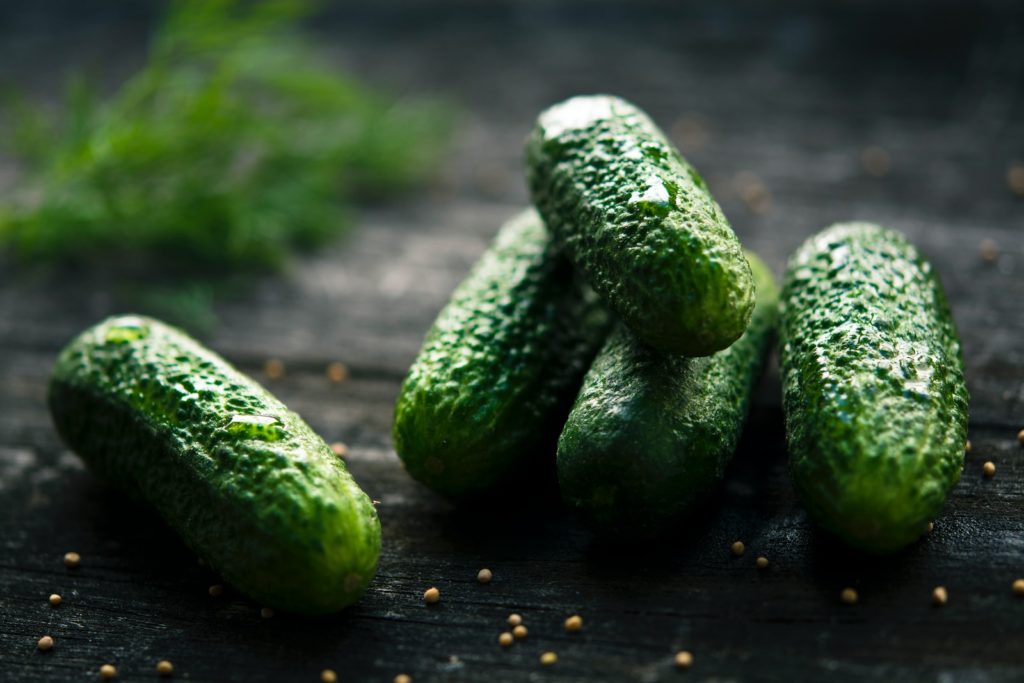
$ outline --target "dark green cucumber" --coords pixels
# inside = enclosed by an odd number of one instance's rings
[[[948,492],[961,476],[966,435],[968,394],[964,380],[960,344],[944,294],[933,268],[901,234],[872,224],[851,223],[832,226],[807,240],[791,257],[784,285],[780,326],[781,362],[791,472],[798,495],[811,516],[822,526],[855,547],[878,554],[897,550],[918,538],[942,508]]]
[[[454,498],[475,498],[553,453],[556,439],[587,367],[608,333],[609,317],[594,294],[574,278],[571,266],[558,252],[536,212],[528,210],[509,221],[439,315],[401,389],[396,406],[393,433],[395,447],[410,474],[438,492]]]
[[[134,497],[149,503],[197,554],[233,586],[262,605],[300,613],[332,613],[359,599],[375,573],[380,550],[380,525],[374,506],[346,470],[344,462],[296,415],[264,389],[180,331],[143,316],[121,316],[107,320],[81,334],[59,355],[49,388],[49,405],[60,436],[93,470]]]
[[[600,95],[573,98],[547,109],[540,116],[527,145],[527,175],[533,199],[552,232],[596,292],[642,341],[659,350],[691,356],[704,356],[726,347],[744,333],[755,303],[751,272],[735,234],[702,179],[641,110],[618,98]]]
[[[711,356],[691,358],[657,351],[643,344],[624,325],[619,326],[598,355],[586,378],[559,440],[557,456],[558,477],[563,499],[598,531],[609,536],[632,539],[648,538],[665,532],[711,492],[733,454],[746,417],[750,395],[761,374],[773,340],[778,298],[777,288],[768,268],[753,254],[748,254],[757,289],[756,305],[746,333],[730,347]]]

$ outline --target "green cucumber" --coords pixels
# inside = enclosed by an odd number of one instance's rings
[[[610,319],[595,295],[575,278],[570,264],[561,256],[536,212],[528,209],[509,221],[438,316],[404,382],[396,405],[393,432],[394,447],[411,475],[439,493],[454,498],[478,498],[554,453],[554,444],[586,370],[607,334]]]
[[[238,590],[263,605],[297,613],[335,612],[358,599],[374,576],[380,551],[380,524],[372,502],[349,475],[345,465],[302,419],[252,380],[178,330],[139,315],[112,317],[81,334],[60,353],[49,385],[49,405],[59,434],[91,469],[137,499],[148,502],[201,558]]]
[[[742,335],[753,311],[755,296],[751,272],[736,236],[703,180],[644,113],[630,103],[611,96],[576,96],[541,113],[527,145],[527,174],[533,200],[556,239],[596,292],[644,343],[663,351],[691,356],[705,356],[726,347]]]
[[[751,394],[763,370],[774,336],[778,291],[769,269],[753,254],[748,255],[757,289],[756,305],[746,332],[732,346],[709,357],[687,357],[657,351],[641,343],[627,327],[620,325],[605,344],[588,373],[559,440],[557,455],[558,478],[564,501],[599,532],[617,538],[646,539],[666,532],[710,493],[732,457],[744,423]]]
[[[968,398],[958,337],[940,282],[930,265],[902,235],[870,223],[837,224],[808,239],[791,257],[783,289],[780,327],[781,363],[791,473],[797,493],[809,514],[823,527],[857,548],[876,553],[894,552],[917,539],[942,508],[947,495],[961,474],[966,436]]]

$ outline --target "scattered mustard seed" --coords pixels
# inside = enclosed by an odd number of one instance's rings
[[[515,613],[511,613],[507,619],[507,623],[511,626],[516,626],[520,625],[523,621],[521,615]]]
[[[208,590],[208,594],[212,597],[218,597],[222,595],[224,591],[224,586],[221,584],[217,584],[209,586]]]
[[[677,668],[684,669],[690,668],[693,664],[694,658],[691,652],[683,650],[676,653],[674,657],[674,663]]]
[[[493,575],[492,571],[488,568],[483,568],[478,571],[477,577],[477,581],[482,584],[486,584],[491,582]]]
[[[840,598],[843,603],[849,605],[857,604],[859,597],[857,591],[851,587],[847,587],[841,591]]]
[[[930,534],[934,531],[935,525],[933,521],[930,521],[927,526],[926,531],[929,535]]]
[[[339,383],[343,382],[349,378],[349,368],[343,363],[336,361],[331,363],[327,366],[326,373],[329,380],[334,383]]]
[[[941,606],[946,604],[948,600],[948,593],[945,587],[941,586],[936,586],[932,592],[932,601],[935,606]]]
[[[583,619],[578,615],[573,615],[565,620],[564,627],[567,632],[579,632],[583,626]]]
[[[545,666],[549,666],[555,664],[558,659],[556,652],[549,651],[543,653],[540,657],[540,663]]]
[[[967,440],[965,444],[965,451],[966,453],[970,453],[972,449],[972,445],[970,440]]]
[[[64,556],[63,561],[66,567],[71,568],[77,568],[80,564],[81,560],[81,556],[76,552],[67,552]]]
[[[1020,597],[1024,597],[1024,578],[1017,578],[1012,585],[1013,594]]]
[[[268,379],[275,380],[282,378],[285,373],[285,367],[282,361],[275,358],[271,358],[264,363],[263,370]]]
[[[999,253],[999,248],[996,242],[988,237],[980,241],[979,250],[981,257],[984,261],[992,263],[998,259]]]
[[[1024,196],[1024,162],[1018,161],[1014,161],[1009,166],[1007,170],[1007,183],[1011,192],[1019,196]]]
[[[273,617],[275,613],[273,609],[269,607],[261,607],[260,614],[261,618],[265,619],[269,619]]]
[[[321,672],[320,679],[322,683],[336,683],[338,679],[335,671],[331,669],[325,669]]]
[[[54,593],[49,596],[48,601],[50,605],[55,607],[61,604],[63,598],[58,594]]]
[[[345,457],[348,453],[348,449],[347,445],[342,442],[333,442],[330,447],[333,453],[340,457]]]
[[[528,633],[527,627],[521,624],[514,627],[512,633],[516,640],[521,640],[527,637]]]
[[[508,647],[512,645],[514,641],[514,637],[512,633],[508,632],[502,632],[499,636],[498,640],[499,644],[503,647]]]
[[[756,559],[756,567],[761,570],[765,569],[769,566],[769,562],[767,558],[763,556],[761,556]]]
[[[1024,429],[1023,429],[1018,432],[1017,437],[1018,442],[1024,445]]]
[[[736,541],[731,544],[731,551],[733,555],[738,557],[743,555],[745,551],[745,546],[743,542],[739,540]]]
[[[990,461],[986,461],[983,466],[983,473],[986,477],[993,478],[996,472],[996,467],[994,463]]]
[[[45,635],[38,639],[37,645],[37,649],[44,652],[51,650],[54,646],[54,640],[50,635]]]
[[[412,683],[412,678],[408,675],[403,673],[398,675],[394,678],[394,683]]]
[[[104,664],[99,668],[99,673],[100,677],[107,680],[115,678],[117,675],[117,671],[116,667],[110,664]]]
[[[439,602],[441,595],[439,589],[435,587],[431,587],[426,590],[423,595],[424,602],[427,604],[435,604]]]
[[[158,675],[164,677],[170,677],[173,673],[173,666],[171,662],[167,660],[162,660],[157,663],[156,667],[156,671]]]

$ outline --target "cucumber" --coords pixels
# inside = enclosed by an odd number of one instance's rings
[[[791,257],[783,289],[780,328],[782,378],[791,474],[799,497],[813,520],[851,545],[874,554],[896,551],[917,539],[942,508],[948,492],[959,479],[964,457],[968,400],[959,341],[943,290],[931,266],[901,234],[866,222],[835,225],[808,239]]]
[[[751,272],[735,234],[704,182],[642,110],[619,98],[600,95],[575,97],[545,110],[540,116],[527,143],[527,174],[532,197],[552,233],[601,299],[648,345],[663,351],[691,356],[705,356],[728,346],[742,335],[753,311],[755,296]]]
[[[687,357],[657,351],[641,343],[627,327],[620,325],[606,343],[590,369],[560,437],[557,454],[558,479],[565,503],[600,533],[615,538],[637,540],[658,536],[672,527],[711,492],[732,457],[744,423],[751,394],[763,370],[774,336],[778,291],[769,269],[753,254],[748,254],[757,289],[756,305],[746,332],[732,346],[709,357]]]
[[[380,524],[372,502],[349,475],[344,464],[304,421],[252,380],[178,330],[139,315],[112,317],[81,334],[60,353],[49,386],[49,405],[60,437],[96,472],[132,496],[151,505],[186,544],[239,591],[263,605],[299,613],[335,612],[358,599],[374,576],[380,551]]]
[[[547,462],[554,484],[553,453],[558,434],[588,366],[607,334],[611,320],[595,295],[575,278],[570,264],[562,257],[535,211],[526,210],[508,222],[438,316],[404,382],[396,406],[392,437],[397,452],[411,476],[450,498],[478,498],[513,477],[536,470],[534,464]]]

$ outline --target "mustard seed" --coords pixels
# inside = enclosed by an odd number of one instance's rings
[[[857,591],[851,587],[847,587],[841,591],[840,598],[843,603],[847,605],[852,605],[857,603],[859,598]]]
[[[76,552],[67,552],[64,556],[63,561],[66,567],[71,568],[77,568],[80,564],[81,560],[81,556]]]
[[[549,651],[543,653],[540,657],[540,663],[545,666],[549,666],[554,664],[558,661],[557,653]]]
[[[1024,578],[1017,578],[1012,585],[1013,594],[1020,597],[1024,597]]]
[[[935,526],[934,522],[930,521],[927,526],[926,530],[928,534],[931,534],[934,530]]]
[[[738,557],[743,555],[745,551],[745,546],[743,542],[739,540],[736,541],[731,544],[731,551],[733,555]]]
[[[343,363],[336,361],[331,363],[327,366],[326,373],[329,380],[334,383],[339,383],[343,382],[349,378],[349,368]]]
[[[412,678],[408,675],[403,673],[398,675],[394,678],[394,683],[412,683]]]
[[[965,451],[966,453],[970,453],[972,449],[972,444],[970,440],[967,440],[965,444]]]
[[[507,619],[507,623],[511,626],[516,626],[520,625],[523,621],[521,615],[515,613],[511,613]]]
[[[264,363],[263,370],[268,379],[275,380],[282,378],[285,373],[285,367],[282,361],[275,358],[271,358]]]
[[[498,640],[499,644],[503,647],[508,647],[512,645],[514,640],[513,634],[509,632],[502,632],[499,636]]]
[[[936,586],[932,592],[932,601],[935,606],[941,606],[946,604],[948,600],[948,594],[946,588],[942,586]]]
[[[320,679],[322,683],[336,683],[338,679],[335,671],[331,669],[325,669],[321,672]]]
[[[61,604],[63,598],[58,594],[54,593],[49,596],[48,601],[50,605],[55,607]]]
[[[767,558],[763,556],[761,556],[756,559],[756,567],[761,570],[765,569],[769,566],[769,562]]]
[[[1017,437],[1018,442],[1024,445],[1024,429],[1023,429],[1018,432]]]
[[[1019,196],[1024,196],[1024,164],[1020,161],[1013,161],[1007,169],[1007,183],[1011,192]]]
[[[996,467],[994,463],[990,461],[986,461],[983,466],[983,475],[989,478],[993,478],[996,472]]]
[[[435,604],[439,602],[441,595],[439,590],[435,587],[431,587],[424,592],[423,597],[425,603],[429,605],[430,604]]]
[[[162,660],[157,663],[156,667],[156,671],[158,675],[164,677],[170,677],[173,673],[173,666],[171,662],[167,660]]]
[[[862,153],[862,164],[866,172],[875,177],[883,177],[888,174],[891,166],[891,159],[889,154],[884,148],[872,145],[864,149]]]
[[[573,615],[565,620],[564,627],[567,632],[579,632],[583,626],[583,619],[578,615]]]
[[[212,597],[218,597],[222,595],[224,591],[224,586],[221,584],[211,585],[208,589],[208,594]]]
[[[483,568],[478,571],[477,577],[477,581],[482,584],[490,583],[493,577],[493,574],[491,570],[487,568]]]
[[[674,663],[677,668],[684,669],[690,668],[693,664],[694,658],[691,652],[683,650],[676,653],[674,657]]]
[[[348,453],[348,449],[347,445],[342,442],[335,442],[331,444],[331,449],[333,453],[339,457],[345,457]]]
[[[996,242],[989,238],[987,238],[982,240],[979,246],[979,251],[982,259],[987,262],[994,262],[998,259],[999,253],[999,248]]]
[[[37,645],[38,650],[45,652],[51,650],[54,646],[55,643],[53,638],[49,635],[45,635],[38,640]]]
[[[527,627],[521,624],[514,627],[512,632],[515,639],[520,640],[527,638],[528,632]]]
[[[99,668],[99,673],[100,677],[107,680],[115,678],[117,675],[117,671],[116,667],[110,664],[104,664]]]
[[[275,613],[273,609],[269,607],[261,607],[260,614],[261,618],[265,619],[269,619],[273,617]]]

